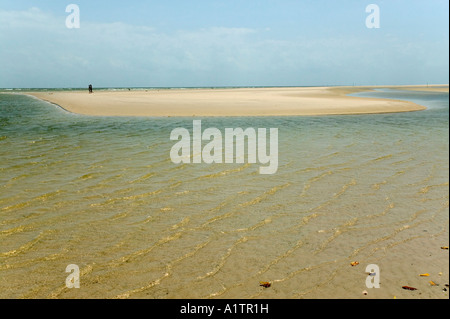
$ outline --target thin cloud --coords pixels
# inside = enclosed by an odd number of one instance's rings
[[[318,37],[313,34],[300,35],[296,38],[280,39],[266,28],[258,29],[239,27],[213,27],[167,32],[148,26],[133,25],[121,22],[103,23],[81,20],[81,29],[69,29],[65,27],[65,16],[56,16],[32,7],[26,11],[0,11],[0,40],[4,45],[0,51],[0,65],[2,72],[0,79],[0,87],[84,87],[87,82],[94,82],[98,86],[168,86],[285,85],[366,84],[405,84],[417,82],[423,83],[425,75],[438,74],[435,78],[443,79],[448,78],[448,71],[442,71],[444,66],[448,68],[448,44],[433,42],[415,43],[397,38],[377,39],[362,36],[350,35],[338,37],[326,36]]]

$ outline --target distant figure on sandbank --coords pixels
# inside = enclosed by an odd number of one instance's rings
[[[93,88],[91,83],[89,86],[89,94],[93,93]]]

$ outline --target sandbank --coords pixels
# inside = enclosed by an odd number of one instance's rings
[[[195,116],[265,116],[330,115],[383,113],[418,111],[426,109],[425,107],[411,102],[397,100],[355,97],[347,95],[352,93],[368,91],[378,87],[278,87],[274,88],[241,88],[219,89],[158,89],[120,90],[116,91],[108,90],[99,90],[90,95],[87,91],[63,91],[31,92],[25,93],[35,97],[58,105],[68,111],[79,114],[97,116],[141,116],[164,117],[172,116],[176,117]]]

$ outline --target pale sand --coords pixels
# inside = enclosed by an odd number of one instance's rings
[[[175,116],[277,116],[355,114],[403,112],[423,110],[427,108],[411,102],[395,100],[354,97],[346,96],[351,93],[369,91],[374,87],[326,87],[290,88],[244,88],[222,89],[191,89],[112,91],[95,91],[91,95],[87,91],[32,92],[26,93],[35,97],[58,105],[70,112],[87,115],[106,116],[154,116],[158,117]]]
[[[403,90],[413,91],[432,92],[439,92],[448,93],[449,91],[449,86],[447,85],[430,85],[428,86],[409,86],[393,87],[391,88],[395,88]]]

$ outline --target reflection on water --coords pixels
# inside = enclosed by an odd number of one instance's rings
[[[22,95],[0,94],[0,298],[107,298],[120,297],[143,298],[261,298],[295,298],[321,292],[324,287],[339,280],[341,265],[354,260],[382,262],[390,258],[390,252],[418,238],[435,238],[443,233],[448,235],[448,94],[398,91],[364,93],[367,96],[407,99],[430,108],[426,111],[394,114],[304,117],[218,118],[202,118],[202,128],[279,128],[279,167],[276,175],[259,175],[259,164],[172,164],[169,153],[174,142],[169,139],[171,130],[177,127],[192,129],[192,118],[130,118],[82,116],[68,113],[53,105]],[[80,265],[82,289],[70,290],[65,287],[65,267],[70,264]],[[273,289],[263,289],[257,284],[261,280],[274,282]],[[349,285],[356,285],[353,276],[345,279]],[[409,251],[398,262],[403,263]],[[341,297],[351,294],[341,291]]]

